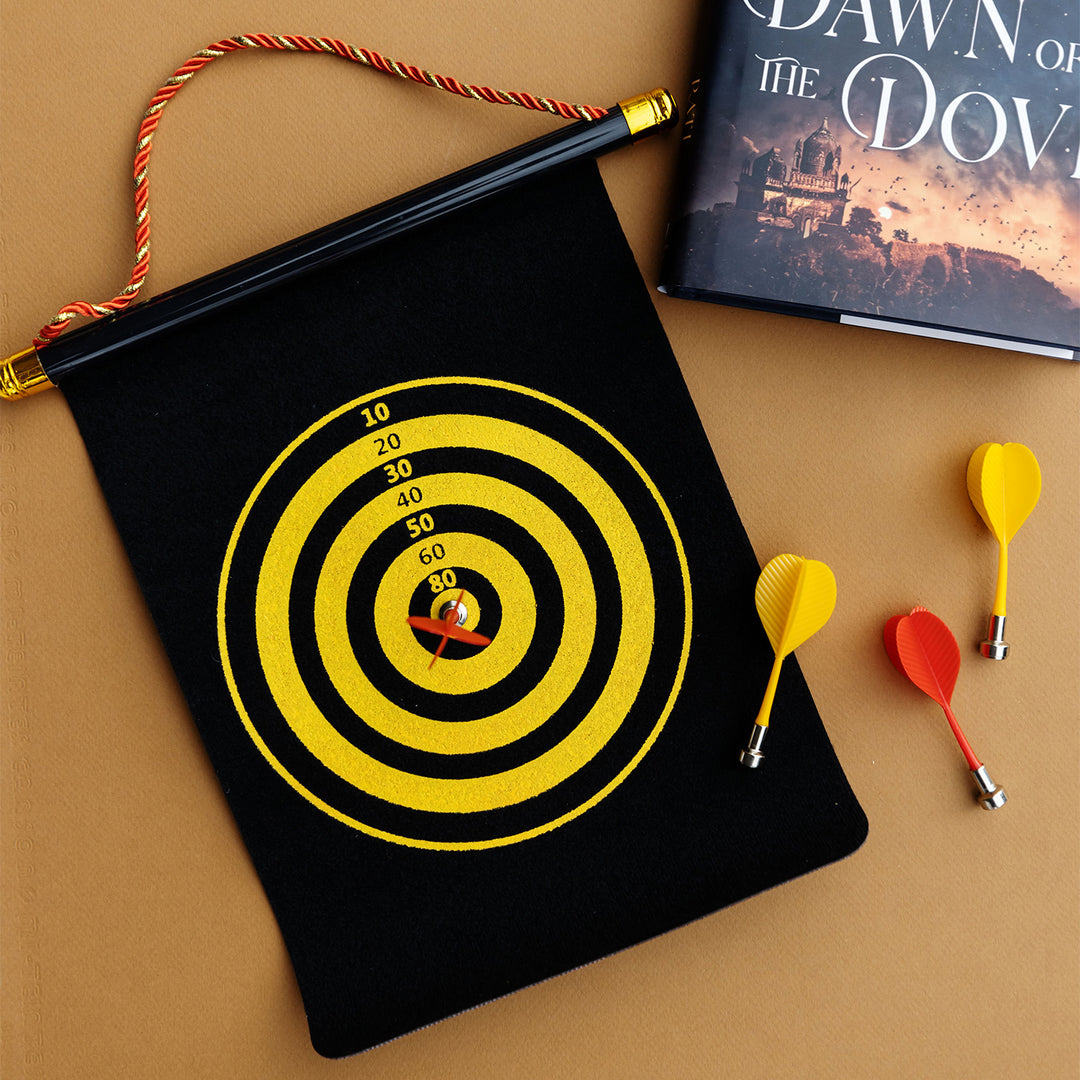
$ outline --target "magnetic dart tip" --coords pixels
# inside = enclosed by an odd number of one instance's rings
[[[995,785],[984,764],[971,772],[979,791],[978,800],[983,808],[989,810],[1001,808],[1007,801],[1007,795],[1004,789]]]

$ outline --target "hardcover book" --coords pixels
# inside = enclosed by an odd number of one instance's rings
[[[714,0],[708,2],[684,125],[680,180],[660,282],[662,293],[1077,359],[1080,340],[1080,31],[1075,8],[1060,0]]]

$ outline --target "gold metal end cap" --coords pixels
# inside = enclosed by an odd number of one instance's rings
[[[35,347],[32,346],[0,361],[0,400],[13,400],[32,395],[53,386],[42,365]]]
[[[630,129],[631,136],[635,139],[659,129],[672,126],[678,121],[678,105],[669,91],[663,88],[657,88],[649,92],[632,97],[618,103]]]

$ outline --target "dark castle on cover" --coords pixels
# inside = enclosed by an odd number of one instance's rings
[[[973,332],[1056,343],[1075,349],[1080,345],[1080,44],[1067,40],[1080,29],[1062,1],[1004,0],[729,0],[716,6],[684,133],[683,189],[670,234],[661,286],[673,294],[739,303],[875,315]]]

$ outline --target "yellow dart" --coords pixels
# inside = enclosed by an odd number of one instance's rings
[[[981,517],[999,543],[999,557],[996,589],[987,639],[980,644],[980,652],[985,657],[998,660],[1004,659],[1008,652],[1008,644],[1004,639],[1008,559],[1008,545],[1037,503],[1041,492],[1041,472],[1034,454],[1028,447],[1018,443],[984,443],[972,455],[967,466],[967,487],[972,502]]]
[[[763,701],[754,725],[748,746],[740,755],[740,762],[750,768],[758,768],[764,756],[761,747],[768,729],[769,719],[784,658],[825,625],[834,610],[836,599],[836,582],[832,571],[824,563],[790,554],[782,554],[771,560],[761,572],[755,591],[755,602],[759,616],[775,654]]]

